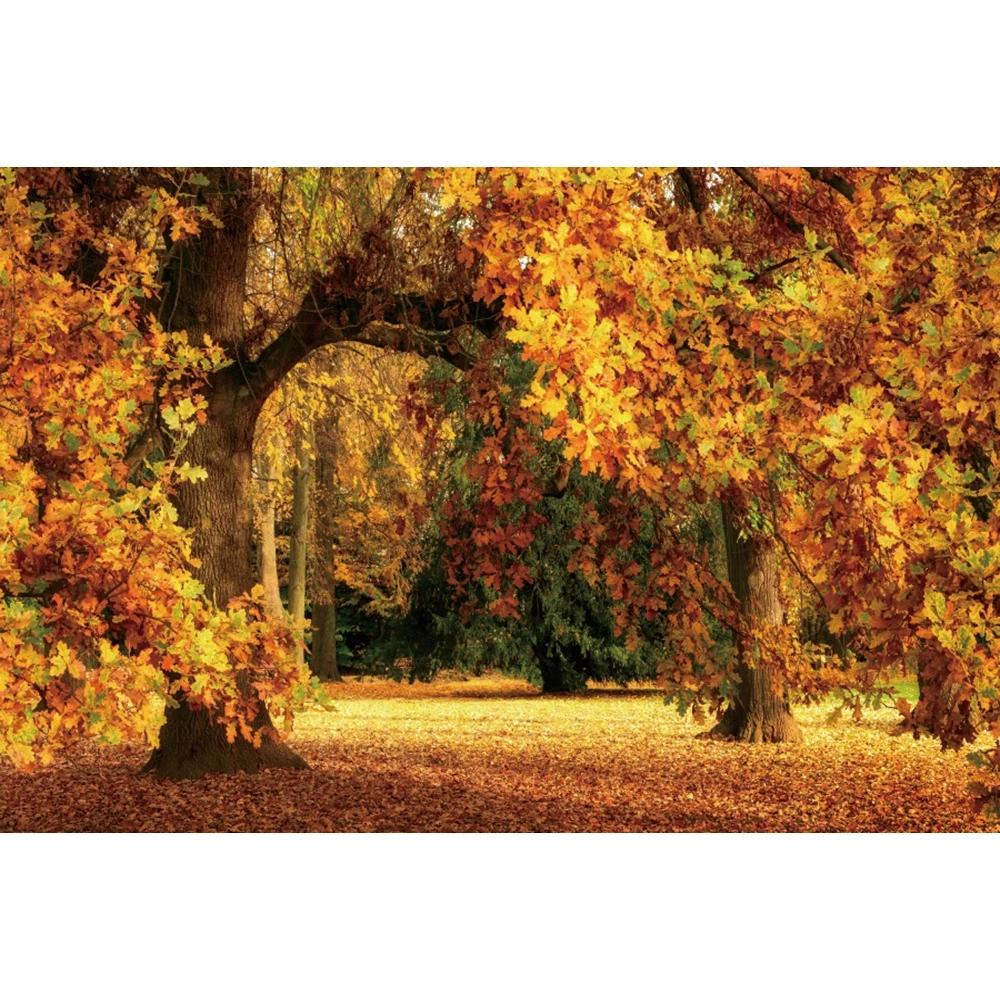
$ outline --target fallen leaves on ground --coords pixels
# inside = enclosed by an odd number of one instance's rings
[[[0,764],[0,831],[665,831],[972,831],[1000,829],[1000,825],[972,812],[967,787],[974,775],[962,752],[942,752],[934,741],[891,735],[899,717],[893,709],[867,713],[861,722],[827,723],[829,707],[797,708],[805,745],[752,746],[695,739],[705,728],[677,715],[654,690],[591,690],[580,696],[543,696],[523,682],[478,678],[412,686],[383,681],[331,685],[337,712],[312,711],[299,716],[290,744],[311,764],[312,770],[209,776],[197,781],[167,782],[137,773],[149,751],[137,744],[114,747],[80,746],[71,756],[49,768],[26,774]]]

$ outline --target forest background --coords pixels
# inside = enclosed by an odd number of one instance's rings
[[[926,921],[941,915],[933,973],[952,990],[978,984],[973,957],[988,954],[997,879],[990,838],[536,838],[314,838],[5,838],[2,848],[21,908],[3,928],[4,957],[19,956],[8,977],[18,986],[38,969],[71,988],[75,971],[98,954],[122,990],[141,980],[155,997],[172,988],[152,928],[184,921],[193,932],[185,977],[300,992],[315,984],[319,962],[330,982],[400,989],[431,981],[440,995],[465,995],[486,977],[483,995],[620,992],[671,987],[704,991],[707,969],[740,966],[745,982],[816,978],[818,965],[835,963],[862,980],[861,994],[893,988],[895,956],[919,955]],[[114,5],[100,30],[66,15],[45,54],[60,66],[43,84],[31,58],[4,68],[7,92],[32,91],[7,131],[17,137],[2,157],[13,162],[420,163],[829,162],[996,163],[1000,150],[982,144],[980,99],[963,68],[987,57],[966,26],[908,24],[849,3],[833,17],[777,6],[764,30],[748,12],[730,11],[716,21],[674,10],[655,19],[588,22],[583,14],[554,3],[533,9],[518,26],[444,5],[345,15],[318,30],[311,12],[291,5],[266,25],[235,27],[203,8],[195,29],[183,9],[117,26]],[[280,928],[269,926],[267,955],[227,923],[230,910],[244,907],[262,878],[280,910]],[[143,77],[136,39],[169,55],[175,71],[169,99]],[[127,80],[110,96],[88,104],[78,82],[93,79],[95,50]],[[162,898],[179,865],[186,881],[217,892],[194,913],[187,902]],[[83,917],[115,935],[64,934],[56,964],[39,929],[64,930]],[[740,870],[740,897],[754,899],[754,920],[718,886]],[[550,943],[541,955],[532,940],[539,911]],[[581,963],[577,953],[596,935],[602,958]],[[788,887],[801,885],[806,871],[816,884],[792,902]],[[219,110],[219,94],[240,95],[239,108]],[[17,20],[12,32],[28,40],[34,26]],[[69,883],[63,870],[88,873],[83,883]],[[823,997],[834,987],[825,980],[809,990]],[[936,74],[921,76],[933,53]],[[71,901],[53,912],[53,898]]]

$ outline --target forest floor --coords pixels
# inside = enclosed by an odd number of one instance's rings
[[[314,710],[298,715],[289,744],[311,764],[311,770],[208,776],[197,781],[167,782],[137,773],[150,752],[142,745],[84,745],[55,765],[26,774],[0,763],[0,831],[469,831],[735,831],[999,831],[1000,825],[972,812],[967,784],[976,777],[963,752],[942,752],[935,741],[894,734],[900,718],[895,709],[866,711],[862,721],[829,722],[830,706],[796,707],[805,745],[755,746],[695,739],[708,727],[678,715],[655,688],[594,689],[577,696],[543,696],[527,683],[505,678],[474,678],[411,685],[361,679],[329,686],[337,711]]]

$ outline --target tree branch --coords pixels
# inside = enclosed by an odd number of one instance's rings
[[[376,290],[358,296],[325,291],[318,282],[305,297],[297,315],[254,362],[244,363],[247,382],[253,397],[263,401],[287,373],[314,350],[326,345],[344,342],[357,342],[394,350],[412,352],[424,357],[438,357],[461,369],[469,368],[476,358],[458,341],[458,330],[472,327],[486,337],[494,337],[500,329],[501,315],[499,306],[492,307],[470,300],[436,301],[429,296],[395,294]]]
[[[850,183],[840,176],[831,172],[825,168],[804,168],[811,178],[827,185],[838,192],[849,201],[853,201],[854,187]]]
[[[747,280],[747,284],[754,284],[767,274],[793,263],[796,263],[800,258],[792,256],[776,263],[762,268],[756,273],[751,275]]]
[[[700,217],[705,207],[698,191],[691,168],[687,167],[682,167],[677,170],[679,176],[684,184],[689,201],[696,214]]]
[[[738,177],[765,202],[772,213],[790,231],[801,236],[805,236],[805,227],[780,205],[772,193],[762,185],[751,169],[734,167],[731,168]],[[817,247],[828,251],[827,258],[845,273],[856,274],[855,270],[847,260],[827,242],[821,238],[817,238]]]

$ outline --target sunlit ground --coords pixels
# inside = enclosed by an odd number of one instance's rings
[[[900,716],[891,708],[830,724],[830,706],[795,709],[806,740],[803,746],[752,746],[695,739],[705,728],[666,706],[655,688],[593,689],[583,696],[542,696],[528,683],[500,678],[449,679],[434,684],[398,685],[389,681],[351,681],[328,688],[338,702],[336,712],[312,711],[299,715],[290,743],[310,764],[313,770],[207,777],[195,782],[162,782],[136,773],[149,752],[141,746],[89,747],[48,770],[25,774],[0,765],[0,829],[46,831],[300,830],[319,831],[965,831],[1000,829],[970,810],[967,785],[974,776],[962,752],[942,752],[936,742],[894,735]]]

